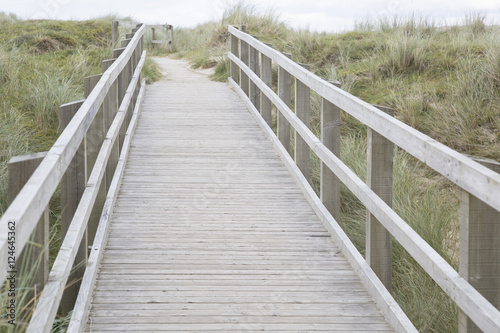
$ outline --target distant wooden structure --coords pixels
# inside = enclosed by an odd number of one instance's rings
[[[174,37],[173,32],[173,26],[168,24],[164,24],[166,25],[148,25],[148,26],[152,31],[152,35],[151,42],[153,45],[158,44],[167,44],[169,48],[169,51],[172,52],[173,50],[173,41]],[[158,31],[156,30],[162,30],[166,33],[167,39],[156,39],[158,36]]]

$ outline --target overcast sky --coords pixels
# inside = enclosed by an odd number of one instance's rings
[[[461,21],[467,13],[474,12],[486,14],[491,23],[500,23],[500,0],[356,0],[251,0],[246,2],[255,5],[256,9],[263,12],[272,9],[281,14],[281,18],[291,27],[300,28],[309,28],[319,31],[336,31],[349,30],[355,21],[386,16],[408,16],[413,13],[440,21],[446,20],[451,21],[457,20]],[[224,10],[234,0],[0,0],[0,12],[13,13],[23,18],[87,19],[114,13],[123,16],[132,16],[138,21],[148,23],[167,23],[177,26],[193,26],[207,21],[221,18]]]

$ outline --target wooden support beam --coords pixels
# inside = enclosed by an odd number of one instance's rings
[[[103,102],[103,109],[104,113],[106,133],[108,131],[119,108],[118,101],[118,83],[116,80],[111,86]],[[106,175],[113,175],[119,158],[119,142],[117,141],[114,145],[113,149],[110,156],[106,169]],[[105,72],[112,64],[115,59],[111,59],[103,61],[103,72]],[[112,176],[106,178],[106,186],[109,188],[112,178]]]
[[[258,75],[260,74],[259,53],[255,48],[249,46],[249,66],[252,71]],[[257,86],[253,81],[249,80],[249,96],[252,103],[260,113],[260,91]]]
[[[325,146],[327,148],[340,159],[340,109],[327,100],[322,97],[321,112],[321,140]],[[340,221],[340,182],[337,176],[321,161],[320,169],[321,180],[320,193],[320,197],[322,202],[335,220]],[[328,81],[332,84],[340,88],[340,82],[334,81]]]
[[[241,40],[240,41],[240,58],[243,62],[245,65],[249,66],[249,47],[247,43]],[[249,96],[249,79],[245,72],[244,71],[240,69],[240,86],[247,96]],[[245,24],[241,26],[241,31],[246,33],[247,32]]]
[[[92,123],[86,135],[87,170],[87,180],[90,176],[90,174],[95,164],[106,134],[106,127],[103,106],[101,106]],[[104,174],[101,186],[98,191],[97,197],[87,226],[87,234],[88,244],[92,244],[95,236],[106,195],[107,188],[106,185],[106,174]],[[87,98],[99,81],[102,75],[97,75],[84,78],[84,92],[85,98]],[[84,268],[83,266],[80,277],[78,274],[78,279],[82,279],[84,272]],[[76,262],[74,263],[77,265],[80,263]]]
[[[27,286],[30,290],[24,297],[29,300],[36,296],[43,288],[47,280],[49,273],[49,209],[47,208],[42,214],[35,229],[31,235],[28,243],[21,252],[14,251],[13,257],[15,258],[15,269],[8,269],[11,271],[17,271],[17,279],[21,281],[31,276],[33,280],[33,286]],[[13,157],[8,163],[8,203],[10,204],[21,190],[48,152],[42,152]],[[16,232],[15,229],[18,225],[20,221],[11,221],[13,229],[8,229],[13,234],[8,234],[15,243]],[[7,228],[12,226],[4,226],[7,233]]]
[[[123,48],[125,47],[130,43],[131,39],[125,39],[121,41],[121,47]]]
[[[305,126],[309,128],[310,122],[310,88],[304,84],[299,80],[295,79],[295,112],[298,118],[303,122]],[[296,132],[295,134],[294,155],[295,161],[305,178],[310,182],[310,149],[306,142]],[[310,66],[305,64],[300,65],[309,70]]]
[[[291,107],[291,90],[292,82],[291,75],[285,69],[280,66],[278,70],[278,95],[281,100],[289,107]],[[290,124],[282,113],[278,111],[277,124],[277,136],[287,152],[290,154]],[[291,58],[291,54],[287,53],[283,53],[286,57]]]
[[[268,87],[272,88],[272,60],[268,57],[261,53],[261,71],[260,76],[262,80]],[[268,97],[261,91],[260,94],[260,111],[262,116],[268,125],[272,128],[272,103]],[[230,36],[234,37],[233,35]]]
[[[390,207],[392,207],[393,183],[393,156],[394,146],[392,142],[368,127],[367,132],[368,143],[367,148],[367,185]],[[388,290],[392,291],[392,236],[382,224],[367,210],[366,221],[366,260]],[[390,116],[394,115],[393,109],[387,107],[375,106]]]
[[[463,189],[461,195],[460,220],[460,239],[459,250],[460,256],[459,273],[494,306],[500,310],[500,280],[499,276],[500,268],[500,212],[485,203]],[[465,314],[463,311],[459,311],[459,333],[478,333],[482,332]],[[500,174],[500,163],[496,161],[482,158],[471,157],[472,159],[494,171]]]
[[[239,84],[240,81],[239,76],[239,68],[232,60],[230,63],[230,69],[231,77],[235,82]],[[236,36],[232,35],[231,36],[230,41],[231,45],[230,46],[232,55],[233,54],[239,58],[239,50],[238,46],[239,40]]]
[[[76,153],[66,171],[62,179],[61,186],[61,203],[62,207],[61,226],[61,240],[65,237],[68,229],[79,204],[87,183],[87,167],[86,140],[84,139],[80,145]],[[59,128],[61,134],[80,108],[84,101],[78,101],[71,103],[65,104],[60,107],[59,116]],[[78,293],[77,285],[71,285],[66,288],[61,301],[61,312],[65,315],[73,309]],[[87,252],[88,240],[87,233],[85,233],[77,253],[75,263],[86,262],[87,258]],[[81,268],[74,276],[70,277],[70,281],[77,279],[78,273],[82,273]]]
[[[112,45],[113,47],[116,46],[117,43],[119,38],[119,21],[113,21],[112,24]]]

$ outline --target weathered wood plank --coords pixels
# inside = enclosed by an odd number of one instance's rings
[[[261,324],[263,330],[284,329],[295,331],[323,325],[325,330],[345,330],[347,326],[369,331],[392,330],[361,283],[354,271],[333,243],[319,220],[256,125],[239,98],[224,84],[210,82],[204,77],[180,67],[174,59],[164,59],[169,80],[160,82],[148,88],[136,134],[132,142],[128,161],[110,223],[109,238],[104,251],[89,319],[87,331],[131,329],[141,330],[158,317],[157,326],[149,328],[182,332],[194,329],[234,331],[246,322],[269,318]],[[136,314],[114,316],[122,309],[130,314],[133,308]],[[262,311],[274,310],[277,315],[261,316]],[[189,316],[181,315],[182,308],[191,311]]]
[[[229,26],[229,32],[267,56],[321,96],[362,122],[438,172],[459,186],[493,207],[500,211],[500,175],[418,131],[379,110],[374,106],[342,90],[331,86],[328,82],[309,72],[283,55],[270,48],[263,43],[248,36]]]
[[[284,102],[255,75],[244,63],[228,54],[229,58],[234,60],[242,70],[246,72],[250,79],[255,81],[261,90],[269,97],[290,123],[317,155],[358,198],[366,207],[403,246],[424,269],[472,320],[486,332],[496,332],[500,327],[500,312],[464,279],[419,235],[379,197],[351,170],[336,156],[323,145],[316,137],[296,116]]]
[[[145,25],[136,35],[125,51],[104,74],[96,87],[80,108],[68,125],[66,129],[59,137],[37,169],[16,198],[5,212],[0,219],[0,225],[7,225],[8,221],[17,221],[19,225],[17,229],[17,246],[19,250],[23,248],[35,227],[38,220],[44,211],[70,163],[84,138],[87,131],[110,87],[126,64],[126,62],[131,56],[136,46],[140,44]],[[5,233],[0,233],[0,281],[4,281],[7,273],[7,237]]]

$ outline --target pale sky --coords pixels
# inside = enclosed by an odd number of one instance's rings
[[[500,0],[494,0],[355,0],[251,0],[246,2],[254,5],[257,11],[265,12],[273,8],[289,26],[296,28],[308,28],[319,31],[339,31],[352,29],[354,21],[387,16],[391,17],[395,16],[406,17],[413,13],[442,22],[446,20],[450,22],[461,22],[467,13],[485,13],[491,23],[500,24]],[[0,0],[0,12],[13,13],[25,19],[38,18],[69,19],[81,20],[101,16],[112,13],[122,16],[133,16],[138,22],[151,23],[167,23],[176,26],[191,27],[207,21],[220,19],[224,10],[234,0]]]

